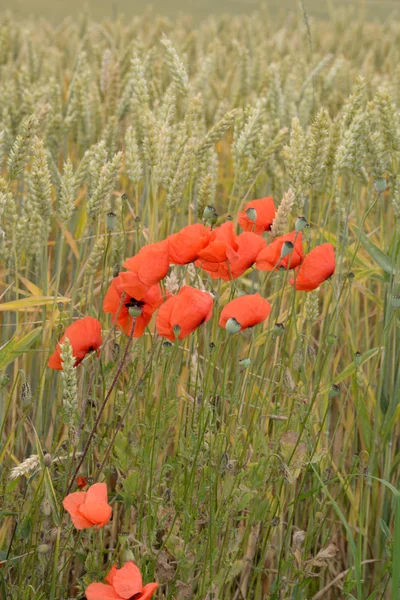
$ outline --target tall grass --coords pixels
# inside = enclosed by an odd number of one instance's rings
[[[1,219],[0,590],[3,600],[81,598],[88,583],[102,580],[112,565],[133,556],[146,580],[160,582],[157,599],[358,599],[399,598],[400,523],[399,474],[399,294],[400,24],[394,20],[381,25],[363,22],[342,11],[329,22],[305,22],[303,16],[290,15],[279,26],[262,10],[250,16],[211,18],[195,28],[184,16],[173,22],[148,16],[95,23],[83,16],[54,27],[45,22],[18,22],[3,14],[0,23],[0,213]],[[292,230],[298,215],[310,222],[305,249],[326,241],[336,246],[336,275],[313,293],[294,292],[284,270],[264,275],[253,270],[232,283],[216,282],[195,267],[173,267],[167,286],[186,283],[212,291],[216,296],[213,319],[181,343],[165,343],[151,327],[128,347],[129,338],[114,328],[101,306],[105,291],[127,256],[201,218],[206,205],[215,206],[219,223],[238,212],[246,200],[270,195],[281,202],[279,234]],[[67,387],[60,374],[47,368],[47,359],[67,325],[86,314],[101,319],[104,341],[99,358],[89,354]],[[114,518],[103,530],[77,532],[61,506],[81,460],[80,473],[107,484]],[[218,312],[239,291],[260,292],[274,306],[267,323],[230,338],[218,324]]]

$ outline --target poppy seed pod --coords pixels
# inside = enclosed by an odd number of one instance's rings
[[[354,362],[356,366],[356,367],[360,366],[362,358],[362,353],[360,352],[356,352],[354,355]]]
[[[245,211],[248,218],[248,219],[254,223],[256,223],[257,219],[257,211],[253,208],[249,208]]]
[[[242,326],[233,316],[226,321],[225,328],[228,333],[232,335],[237,333],[241,330]]]
[[[308,223],[307,219],[303,216],[297,218],[295,224],[295,228],[296,232],[302,232],[304,228],[308,225]]]
[[[282,246],[281,249],[281,258],[285,258],[287,256],[292,252],[294,248],[294,244],[290,241],[285,241]]]
[[[329,391],[328,398],[331,399],[338,396],[340,393],[340,388],[338,385],[334,384],[333,384],[330,389]]]

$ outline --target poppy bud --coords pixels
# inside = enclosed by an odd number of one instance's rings
[[[386,179],[382,177],[379,177],[374,180],[374,187],[378,194],[382,194],[386,189],[387,185],[387,181]]]
[[[358,352],[357,351],[354,355],[354,362],[357,368],[361,363],[362,357],[362,353]]]
[[[21,386],[20,396],[22,404],[26,404],[29,403],[32,399],[32,392],[30,384],[26,381],[24,381]]]
[[[43,459],[43,460],[45,467],[49,468],[51,466],[52,460],[51,455],[48,453],[46,453]]]
[[[130,306],[128,310],[130,316],[134,318],[138,317],[142,314],[142,310],[141,306]]]
[[[304,216],[300,216],[302,217],[298,217],[295,223],[295,229],[297,233],[302,232],[304,228],[308,226],[308,222]]]
[[[51,550],[51,546],[48,544],[40,544],[37,548],[38,553],[41,554],[46,554]]]
[[[400,306],[400,295],[397,294],[392,296],[392,306],[394,309],[398,309]]]
[[[329,391],[328,398],[331,399],[338,396],[340,392],[340,389],[338,385],[333,384],[330,389]]]
[[[281,249],[281,258],[283,258],[285,257],[293,251],[294,245],[293,243],[289,241],[285,241]]]
[[[233,317],[232,317],[227,320],[225,327],[226,331],[230,334],[235,334],[239,332],[240,331],[242,327],[240,323]]]
[[[253,222],[254,223],[256,223],[257,217],[257,211],[253,208],[249,207],[245,212],[249,220]]]
[[[112,212],[107,213],[106,219],[106,223],[108,231],[113,231],[115,228],[116,221],[116,217],[117,217],[115,213],[111,211]]]

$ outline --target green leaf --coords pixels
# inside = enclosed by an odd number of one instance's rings
[[[0,348],[0,371],[6,367],[22,354],[26,352],[40,336],[43,329],[39,327],[34,329],[17,341],[16,335]]]
[[[395,267],[389,256],[386,254],[371,241],[369,237],[356,227],[353,227],[359,238],[362,245],[376,263],[381,268],[390,275],[394,274]]]

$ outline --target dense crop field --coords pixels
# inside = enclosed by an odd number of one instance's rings
[[[184,16],[175,21],[153,15],[95,23],[84,15],[57,25],[0,17],[0,594],[1,600],[133,599],[137,600],[398,599],[400,586],[399,320],[400,294],[400,23],[393,19],[379,26],[342,11],[328,21],[309,20],[306,12],[290,15],[278,25],[262,10],[249,16],[212,17],[195,26]]]

